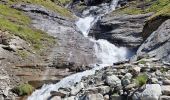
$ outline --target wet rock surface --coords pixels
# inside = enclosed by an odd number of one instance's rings
[[[119,46],[123,46],[134,49],[139,47],[143,41],[142,34],[143,27],[147,18],[153,14],[151,13],[147,13],[149,14],[132,15],[118,15],[114,16],[111,14],[109,14],[105,16],[98,22],[93,26],[89,34],[89,35],[93,36],[97,39],[105,39],[109,41],[114,44],[118,45]]]

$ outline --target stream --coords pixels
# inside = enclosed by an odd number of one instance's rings
[[[118,47],[113,44],[112,44],[106,40],[102,39],[96,40],[92,37],[89,37],[88,34],[91,27],[104,15],[114,10],[115,10],[116,6],[117,6],[118,0],[113,0],[110,4],[110,5],[104,8],[108,8],[107,9],[104,14],[90,15],[83,18],[79,18],[79,19],[75,24],[84,37],[87,38],[94,43],[94,46],[95,54],[98,60],[98,63],[93,65],[93,69],[82,72],[77,73],[64,78],[59,82],[55,84],[45,84],[41,89],[37,90],[29,97],[28,96],[28,100],[45,100],[49,98],[50,96],[50,92],[52,91],[56,91],[60,88],[62,87],[63,88],[69,87],[74,85],[75,83],[80,82],[82,77],[86,77],[86,76],[95,74],[95,71],[103,68],[107,66],[111,66],[116,62],[125,60],[129,57],[127,56],[130,51],[127,48],[123,47]]]

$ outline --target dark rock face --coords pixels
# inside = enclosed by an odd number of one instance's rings
[[[146,55],[147,56],[151,57],[155,57],[155,58],[169,62],[170,62],[170,20],[168,20],[164,22],[156,31],[152,33],[140,47],[137,52],[137,56],[139,59],[140,55],[142,57]]]
[[[144,26],[142,33],[142,35],[144,39],[145,41],[149,35],[153,33],[152,32],[156,31],[161,24],[165,21],[169,19],[170,19],[170,17],[169,16],[165,16],[159,15],[161,16],[158,16],[154,18],[153,17],[150,21],[149,19]]]
[[[102,3],[111,2],[111,0],[84,0],[84,3],[89,6],[101,4]]]
[[[51,55],[48,56],[50,64],[51,63],[52,63],[51,66],[54,66],[60,68],[67,68],[74,69],[74,70],[78,67],[83,66],[87,66],[90,64],[96,63],[95,62],[95,57],[93,48],[93,44],[90,40],[86,38],[80,33],[76,31],[75,27],[74,20],[69,20],[63,17],[59,16],[53,12],[50,11],[40,6],[34,5],[24,5],[26,6],[18,5],[14,5],[15,7],[21,10],[26,11],[28,15],[32,18],[32,23],[34,27],[48,33],[49,34],[57,39],[57,43],[52,52]]]
[[[123,46],[134,49],[139,47],[143,40],[141,35],[144,23],[148,17],[152,15],[150,12],[149,14],[131,15],[120,15],[116,16],[108,15],[104,16],[92,29],[91,28],[90,35],[95,37],[97,39],[105,39],[109,41],[114,44],[118,45],[119,46]]]

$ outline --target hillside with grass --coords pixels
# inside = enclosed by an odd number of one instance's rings
[[[10,0],[4,5],[5,4],[0,4],[0,30],[7,30],[12,34],[18,36],[28,42],[32,44],[32,45],[35,49],[39,49],[43,47],[44,43],[44,41],[51,43],[53,42],[53,38],[49,36],[45,33],[39,30],[38,30],[31,26],[31,19],[23,12],[10,7],[14,4],[21,3],[23,3],[34,4],[42,6],[59,14],[62,16],[70,18],[72,18],[72,15],[70,11],[69,11],[65,8],[58,4],[65,4],[68,0],[67,1],[63,0],[57,1],[58,2],[53,2],[49,0]]]

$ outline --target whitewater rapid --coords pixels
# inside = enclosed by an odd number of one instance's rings
[[[81,72],[74,74],[62,79],[61,81],[55,84],[45,85],[40,89],[35,91],[29,98],[28,96],[28,100],[45,100],[50,97],[50,92],[53,91],[57,91],[60,87],[64,88],[72,86],[76,83],[81,81],[82,77],[86,77],[86,76],[95,74],[95,71],[98,70],[99,70],[107,66],[113,65],[114,62],[119,62],[117,61],[125,60],[127,56],[128,51],[126,48],[122,47],[117,47],[114,45],[110,43],[106,40],[101,39],[97,40],[93,39],[94,38],[89,38],[88,35],[90,29],[93,25],[93,24],[97,22],[97,20],[103,15],[93,16],[91,15],[84,18],[79,18],[79,19],[76,23],[76,25],[81,32],[84,36],[85,37],[90,39],[94,44],[94,48],[96,56],[98,59],[98,64],[94,64],[93,66],[94,68],[90,70],[87,70],[83,72]],[[113,0],[107,12],[105,13],[107,13],[115,9],[116,5],[117,7],[118,0]]]

